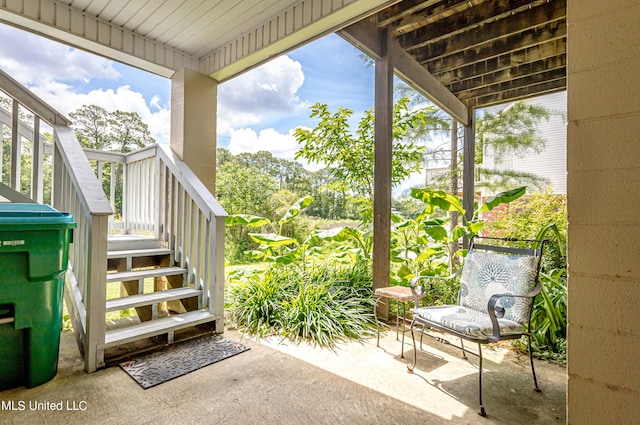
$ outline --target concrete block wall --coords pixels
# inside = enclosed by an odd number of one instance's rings
[[[568,310],[568,424],[630,424],[640,422],[640,277],[640,112],[640,1],[622,0],[567,0],[568,20],[568,140],[567,148],[569,229],[568,234],[569,289]]]

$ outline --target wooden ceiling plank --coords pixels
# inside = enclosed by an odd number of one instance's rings
[[[422,63],[432,74],[436,75],[459,68],[468,66],[475,63],[482,62],[507,54],[513,54],[517,52],[525,52],[530,49],[534,49],[538,46],[543,46],[545,48],[553,51],[555,55],[561,54],[566,52],[566,43],[554,43],[557,41],[566,41],[566,25],[559,28],[557,32],[553,33],[546,31],[537,35],[531,35],[525,38],[513,37],[505,40],[497,41],[493,46],[489,45],[485,46],[481,49],[470,49],[458,54],[436,59]]]
[[[566,78],[561,78],[556,80],[544,82],[533,86],[523,87],[511,90],[512,91],[494,93],[490,95],[474,98],[465,101],[465,104],[471,108],[481,108],[520,100],[566,90]]]
[[[552,28],[564,26],[564,29],[559,29],[566,33],[566,6],[559,2],[544,4],[533,9],[528,13],[519,14],[524,19],[503,19],[485,24],[453,37],[443,39],[436,43],[431,43],[422,47],[414,55],[419,62],[424,62],[433,58],[457,54],[469,49],[475,49],[502,39],[506,39],[515,35],[523,37],[528,33],[534,33],[548,26]]]
[[[420,28],[425,27],[460,13],[461,13],[490,0],[448,0],[441,4],[437,4],[424,11],[402,18],[393,28],[393,35],[396,37],[416,30]]]
[[[96,16],[108,22],[112,22],[115,16],[118,16],[121,12],[127,5],[130,2],[127,0],[111,0],[106,2],[103,8]]]
[[[406,49],[410,52],[423,46],[444,39],[464,33],[475,27],[501,19],[507,18],[514,19],[513,16],[522,12],[527,12],[532,8],[545,2],[548,0],[490,0],[481,7],[471,8],[425,27],[420,28],[416,30],[398,37],[398,42]]]
[[[454,93],[468,90],[481,88],[490,85],[513,79],[566,67],[566,55],[561,55],[512,67],[504,68],[500,70],[477,75],[463,80],[453,82],[445,85],[448,89]]]
[[[443,0],[405,0],[400,3],[387,8],[379,13],[376,18],[377,20],[376,24],[380,27],[385,27],[403,18],[426,8]]]
[[[541,73],[499,82],[495,84],[484,86],[480,88],[463,91],[456,94],[458,98],[464,102],[468,99],[491,95],[495,93],[506,92],[529,86],[532,86],[559,79],[566,78],[566,70],[565,67],[547,71]]]
[[[555,40],[535,46],[497,56],[487,60],[473,63],[451,70],[439,73],[433,75],[446,85],[456,81],[461,81],[467,78],[473,78],[474,76],[499,71],[513,67],[515,62],[522,64],[528,63],[555,57],[561,54],[566,54],[566,38],[559,40]],[[562,47],[557,45],[562,43]]]

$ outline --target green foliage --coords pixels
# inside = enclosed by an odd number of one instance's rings
[[[338,181],[346,185],[354,196],[365,201],[365,208],[370,210],[374,184],[374,110],[367,110],[353,133],[348,122],[354,111],[341,107],[335,112],[331,112],[326,104],[317,103],[311,107],[311,117],[320,119],[315,129],[297,128],[294,134],[298,142],[303,147],[296,153],[296,159],[304,158],[313,163],[324,163],[331,171]],[[403,97],[393,106],[393,120],[392,137],[393,143],[392,166],[392,185],[396,186],[421,168],[424,151],[424,147],[415,143],[412,138],[423,128],[439,125],[441,120],[436,117],[436,109],[431,107],[412,111],[409,107],[409,98]]]
[[[300,261],[304,267],[304,259],[308,245],[308,240],[301,243],[294,238],[282,235],[285,225],[293,221],[313,200],[311,196],[306,196],[293,203],[280,219],[274,222],[267,218],[245,214],[237,214],[229,215],[226,219],[226,225],[232,225],[237,224],[249,227],[263,228],[266,227],[272,231],[265,233],[248,233],[248,235],[253,241],[259,245],[257,249],[248,251],[245,254],[256,260],[269,261],[288,264],[296,261]]]
[[[370,269],[366,263],[359,263],[349,267],[337,267],[327,263],[308,269],[301,273],[299,268],[287,266],[272,267],[265,271],[246,274],[235,274],[229,277],[226,308],[230,321],[243,330],[262,338],[273,334],[292,339],[309,341],[324,347],[334,347],[337,342],[351,338],[359,338],[372,335],[374,327],[372,281]]]
[[[508,208],[497,213],[493,219],[484,227],[494,235],[506,234],[520,238],[546,238],[548,241],[545,249],[540,276],[543,287],[540,295],[536,298],[531,319],[532,329],[536,330],[532,336],[532,348],[537,357],[566,361],[567,274],[566,269],[566,230],[567,226],[566,203],[566,196],[538,193],[510,204]],[[518,347],[523,348],[522,343],[515,343]]]
[[[478,121],[476,128],[476,163],[482,163],[482,156],[486,145],[490,145],[498,156],[502,155],[507,152],[513,152],[517,155],[521,155],[530,150],[540,152],[544,147],[545,141],[538,126],[540,122],[549,120],[551,113],[546,107],[526,104],[522,102],[517,102],[495,114],[487,113]]]
[[[535,238],[542,228],[553,222],[559,230],[559,237],[549,237],[549,241],[545,249],[545,254],[543,260],[543,271],[549,271],[555,269],[566,268],[566,257],[564,253],[566,249],[566,232],[567,226],[566,195],[559,195],[539,193],[534,194],[511,203],[504,209],[493,212],[493,217],[485,221],[485,230],[488,235],[496,236],[507,235],[512,237],[530,239]]]
[[[525,194],[526,188],[522,187],[499,193],[478,207],[473,216],[473,220],[467,222],[463,225],[446,226],[451,219],[447,216],[434,216],[438,212],[448,213],[452,211],[464,215],[465,211],[460,200],[455,196],[442,191],[425,188],[421,189],[415,188],[411,191],[412,198],[424,202],[423,209],[414,218],[406,219],[396,216],[391,243],[391,259],[396,265],[393,278],[396,283],[406,286],[415,276],[445,276],[452,273],[456,256],[465,254],[457,251],[458,241],[462,238],[477,234],[482,228],[483,222],[477,218],[480,212],[488,212],[501,205],[514,201]],[[428,301],[439,303],[455,303],[457,282],[436,280],[432,286]]]

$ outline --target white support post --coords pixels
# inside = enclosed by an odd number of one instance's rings
[[[18,101],[14,99],[12,109],[11,147],[11,154],[10,185],[12,188],[20,193],[20,174],[21,160],[20,162],[21,154],[21,139],[19,135],[19,105]]]
[[[32,166],[31,189],[31,198],[39,203],[43,203],[43,188],[44,184],[43,177],[44,151],[43,143],[40,138],[40,118],[36,115],[34,118],[32,150],[33,151]]]

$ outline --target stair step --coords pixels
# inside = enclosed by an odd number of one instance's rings
[[[148,249],[116,250],[108,252],[108,259],[135,257],[154,256],[167,255],[171,254],[171,250],[166,248],[152,248]]]
[[[154,237],[147,237],[136,235],[110,235],[108,238],[108,251],[128,250],[147,249],[161,248],[165,247],[165,241],[153,238]]]
[[[186,287],[184,288],[178,288],[155,292],[147,294],[142,294],[108,300],[106,303],[106,310],[107,312],[150,305],[170,301],[198,296],[201,294],[201,290]]]
[[[164,276],[183,275],[187,273],[186,269],[178,267],[163,267],[151,269],[128,271],[113,273],[107,273],[107,283],[112,282],[119,282],[134,281],[147,278]]]
[[[149,321],[128,327],[111,330],[105,333],[105,343],[98,346],[99,350],[138,340],[144,338],[150,337],[176,330],[216,320],[217,316],[213,315],[207,310],[197,310],[177,315]]]

